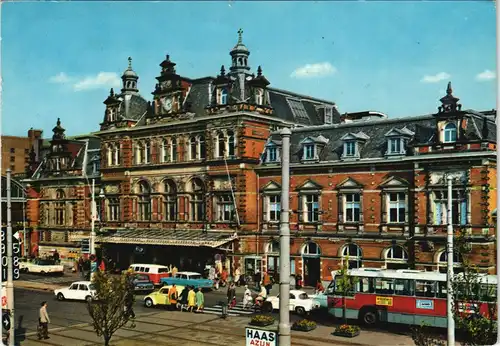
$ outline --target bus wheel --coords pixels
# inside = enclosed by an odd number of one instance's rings
[[[360,319],[362,323],[368,326],[373,326],[377,324],[378,322],[378,314],[376,310],[374,309],[365,309],[360,312]]]

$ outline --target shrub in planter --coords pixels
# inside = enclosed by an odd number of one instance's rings
[[[253,317],[252,318],[250,324],[256,326],[262,326],[260,327],[272,325],[275,321],[274,317],[265,315],[257,315]]]
[[[360,334],[360,328],[357,326],[343,324],[339,326],[338,326],[333,333],[333,335],[347,337],[354,337]]]
[[[307,320],[308,319],[302,319],[304,320],[297,321],[293,323],[292,328],[294,330],[307,332],[315,329],[317,325],[316,322]]]

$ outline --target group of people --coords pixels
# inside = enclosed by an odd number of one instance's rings
[[[168,292],[169,301],[171,310],[179,309],[180,311],[199,312],[197,313],[203,312],[204,304],[204,295],[201,288],[196,289],[192,286],[187,286],[182,290],[180,296],[178,293],[177,287],[174,283],[170,288]]]

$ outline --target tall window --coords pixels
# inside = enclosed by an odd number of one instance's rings
[[[444,131],[444,142],[446,143],[455,142],[457,139],[457,129],[456,125],[452,123],[449,123],[445,126]]]
[[[136,158],[136,164],[140,164],[144,162],[144,149],[142,143],[136,143],[136,154],[135,152]]]
[[[56,198],[57,202],[55,204],[55,224],[58,225],[64,225],[65,223],[65,210],[66,204],[64,200],[65,196],[64,192],[61,190],[57,190],[56,194]]]
[[[356,155],[356,142],[354,141],[348,141],[344,143],[344,156],[349,157],[357,156]]]
[[[148,183],[143,181],[139,183],[138,208],[139,206],[138,215],[138,219],[142,221],[147,221],[151,219],[151,191]]]
[[[235,211],[233,200],[231,194],[226,194],[228,195],[222,195],[217,197],[217,211],[216,219],[219,221],[231,221],[234,219],[234,215]]]
[[[118,198],[109,198],[108,201],[108,220],[111,221],[119,221],[120,219],[120,202]]]
[[[170,157],[171,152],[170,149],[170,145],[167,139],[163,139],[161,145],[161,156],[162,162],[169,162],[171,155]]]
[[[358,193],[354,193],[350,194],[346,194],[345,197],[345,222],[359,222],[360,220],[360,194]]]
[[[202,134],[200,137],[199,135],[199,145],[200,155],[200,159],[205,159],[206,157],[206,147],[205,138]]]
[[[255,92],[255,103],[258,105],[263,105],[264,102],[263,101],[264,98],[263,97],[264,93],[262,89],[258,88]]]
[[[227,101],[228,95],[228,93],[226,88],[222,88],[224,89],[221,89],[220,98],[220,104],[222,105],[226,105],[228,100]]]
[[[228,154],[230,157],[235,156],[235,136],[233,131],[228,131],[227,136],[228,134]]]
[[[172,138],[171,141],[171,161],[173,162],[177,161],[177,140],[176,138]]]
[[[112,166],[114,164],[113,153],[114,149],[113,145],[108,145],[107,152],[107,162],[108,166]]]
[[[316,194],[309,194],[302,196],[303,200],[303,222],[315,222],[319,221],[319,196]]]
[[[267,162],[277,162],[278,160],[278,149],[275,145],[271,145],[267,147],[266,163]]]
[[[113,150],[113,165],[115,165],[115,166],[120,164],[120,144],[115,144]]]
[[[204,190],[203,183],[198,179],[193,179],[191,182],[191,221],[205,221],[205,211]]]
[[[280,221],[281,203],[281,196],[277,194],[276,195],[272,194],[274,195],[265,195],[263,200],[264,206],[264,220],[272,222],[276,222]]]
[[[452,224],[459,225],[466,225],[468,221],[467,215],[468,211],[467,198],[467,193],[464,191],[456,190],[452,190]],[[445,225],[448,223],[447,212],[447,205],[448,195],[447,191],[434,191],[433,194],[434,202],[433,200],[434,208],[434,225]]]
[[[332,124],[333,120],[333,108],[328,106],[325,107],[324,123],[327,124]]]
[[[151,161],[151,145],[149,141],[146,141],[144,145],[144,163],[150,163]]]
[[[197,144],[196,137],[194,136],[190,138],[190,159],[193,160],[197,159],[198,157],[197,151],[198,152],[197,148]]]
[[[348,265],[349,269],[351,269],[360,268],[362,263],[362,256],[361,249],[358,245],[351,243],[346,245],[345,245],[342,250],[342,262],[348,259]]]
[[[400,154],[402,151],[402,139],[400,138],[389,138],[388,141],[388,154]]]
[[[315,158],[315,147],[314,143],[308,143],[304,145],[304,159],[306,160],[310,160]]]
[[[218,133],[217,141],[218,145],[217,156],[220,157],[224,157],[225,155],[225,137],[223,133],[221,132]]]
[[[164,181],[164,187],[163,206],[164,212],[163,219],[167,221],[173,221],[177,219],[177,191],[175,183],[171,181]]]
[[[406,193],[402,192],[395,192],[391,193],[388,193],[389,205],[389,218],[388,222],[393,223],[402,223],[406,222]]]

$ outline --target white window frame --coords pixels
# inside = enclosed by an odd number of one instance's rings
[[[278,146],[274,144],[270,145],[268,145],[266,149],[266,162],[269,163],[275,163],[280,161],[280,152]],[[274,159],[272,159],[272,157],[271,152],[273,151],[275,152]]]
[[[312,142],[307,142],[309,143],[305,143],[303,149],[303,160],[315,160],[316,158],[316,144]]]
[[[163,182],[163,191],[162,206],[163,212],[162,219],[165,221],[176,221],[178,216],[178,206],[177,189],[174,182],[168,180]],[[171,215],[171,211],[173,211],[173,215]]]
[[[107,220],[110,221],[119,221],[120,219],[120,199],[117,197],[111,197],[107,199],[107,207],[108,205],[107,212]]]
[[[443,142],[446,143],[454,143],[457,141],[458,137],[458,128],[456,124],[451,122],[449,123],[447,123],[443,128]],[[454,134],[454,138],[451,138],[450,136],[453,134]],[[453,126],[453,129],[447,127],[451,126],[449,125]],[[450,137],[449,139],[446,137]]]
[[[326,106],[324,110],[324,123],[327,124],[332,124],[333,122],[333,107],[329,106]]]
[[[408,213],[408,193],[404,191],[386,191],[386,197],[387,223],[395,224],[396,223],[408,223],[407,217]],[[391,210],[396,209],[396,213],[397,217],[395,221],[391,219]],[[401,209],[401,205],[403,205],[404,210],[403,214],[404,218],[402,221],[400,218],[401,217],[399,209]],[[391,200],[391,197],[395,197],[392,195],[396,195],[396,201]],[[402,201],[400,198],[401,194],[405,197]]]
[[[313,241],[308,241],[308,242],[304,244],[301,251],[301,255],[305,257],[320,257],[321,255],[321,248],[318,243],[317,243]],[[315,244],[316,246],[316,252],[310,252],[310,246],[311,244]]]
[[[468,192],[460,189],[452,189],[452,218],[456,221],[451,223],[455,225],[467,225],[469,222],[469,203],[470,197]],[[448,195],[447,190],[442,189],[432,191],[432,196],[431,194],[432,202],[433,218],[432,223],[435,225],[447,225],[448,221],[448,215],[447,211],[448,205]],[[462,215],[463,211],[462,203],[465,203],[465,215]],[[439,204],[440,208],[436,205]]]
[[[143,149],[144,147],[144,157],[143,164],[144,162],[146,164],[151,163],[151,144],[149,141],[145,141],[144,144]]]
[[[391,137],[387,139],[387,155],[400,155],[405,153],[405,149],[404,148],[405,142],[403,138],[399,137]],[[396,147],[397,148],[393,148],[393,143]]]
[[[235,209],[234,202],[230,193],[216,196],[216,218],[217,222],[230,222],[234,220],[235,213]]]
[[[341,263],[343,267],[344,261],[347,260],[347,256],[349,261],[348,265],[349,269],[354,269],[363,267],[362,266],[362,250],[360,246],[354,243],[348,243],[343,246],[341,252]],[[349,252],[351,246],[355,246],[356,248],[356,254],[354,255],[350,254]],[[356,264],[355,266],[351,266],[351,262]]]
[[[320,204],[321,198],[320,194],[314,193],[303,193],[300,197],[302,201],[302,223],[316,223],[320,221],[320,216],[319,218],[320,210]],[[309,218],[309,214],[311,214],[312,218]],[[311,205],[311,211],[308,209]],[[315,207],[316,204],[316,209]]]
[[[226,138],[225,134],[221,131],[219,131],[216,135],[216,148],[215,157],[218,158],[224,158],[227,152],[226,145]],[[221,145],[223,151],[221,156]]]
[[[190,160],[197,160],[199,157],[199,141],[196,136],[191,136],[189,139],[189,150]],[[194,148],[194,152],[193,150]]]
[[[113,166],[114,164],[113,156],[113,152],[114,148],[113,145],[109,144],[107,148],[107,158],[108,166]]]
[[[163,163],[170,162],[171,158],[170,154],[171,150],[171,148],[169,140],[165,139],[164,138],[161,142],[161,162]]]
[[[264,215],[265,221],[272,223],[279,223],[280,219],[281,211],[281,195],[277,193],[275,194],[266,194],[264,197],[265,208],[263,209],[265,210]],[[273,212],[274,213],[274,217],[272,217]]]
[[[264,101],[264,93],[263,89],[259,88],[257,88],[255,92],[255,101],[256,105],[263,105]]]
[[[439,252],[438,253],[436,259],[437,259],[436,264],[437,262],[437,269],[436,271],[440,272],[442,267],[443,268],[445,273],[447,269],[447,253],[446,249],[444,249]],[[458,273],[463,271],[463,266],[462,261],[460,261],[461,254],[458,252],[454,251],[453,258],[453,265],[454,273]]]
[[[143,157],[144,151],[143,144],[140,142],[136,142],[135,147],[135,160],[137,165],[139,165],[143,163]]]
[[[359,157],[358,149],[358,145],[357,141],[353,140],[348,140],[344,142],[343,147],[343,157],[346,158],[354,158]],[[352,149],[352,153],[351,151],[350,149]]]
[[[343,199],[343,216],[344,220],[342,220],[346,223],[357,223],[361,222],[361,217],[362,213],[361,206],[361,200],[362,196],[360,192],[347,192],[349,193],[344,193],[342,197]],[[347,216],[348,214],[347,210],[352,209],[352,220],[348,220]],[[357,204],[358,214],[358,218],[359,219],[355,220],[355,215],[354,211]],[[352,197],[353,199],[352,201],[348,201],[348,196]],[[358,201],[354,201],[356,196],[358,197]],[[348,208],[348,204],[352,207],[352,208]]]
[[[408,260],[409,258],[407,250],[403,247],[399,245],[394,245],[387,249],[386,249],[384,257],[385,269],[389,263],[396,264],[404,264],[408,265]],[[397,247],[401,248],[402,252],[402,257],[394,257],[394,249]]]
[[[228,103],[228,91],[226,87],[224,87],[219,89],[219,104],[222,105],[227,105]]]

